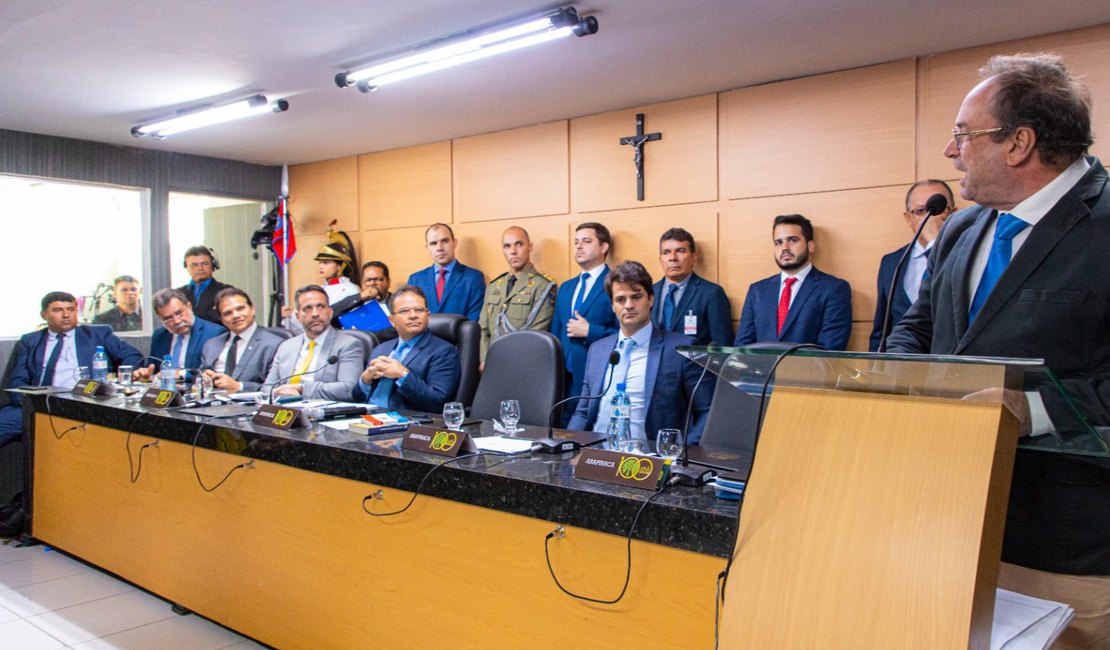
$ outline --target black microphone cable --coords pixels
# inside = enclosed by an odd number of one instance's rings
[[[191,450],[191,456],[192,466],[198,483],[205,492],[210,493],[222,486],[231,476],[234,472],[240,469],[249,469],[254,467],[254,459],[236,465],[230,469],[220,481],[210,488],[205,485],[200,475],[196,460],[196,450],[200,435],[206,426],[218,419],[235,419],[243,416],[239,414],[234,415],[216,415],[203,419],[200,423],[193,440]]]
[[[337,363],[339,359],[338,355],[333,354],[326,359],[326,363],[311,371],[295,373],[281,379],[273,384],[270,388],[268,396],[268,403],[273,405],[273,394],[275,389],[286,382],[295,377],[303,377],[317,373]]]
[[[366,514],[375,517],[387,517],[401,514],[409,509],[421,493],[424,485],[431,475],[444,466],[460,460],[492,455],[503,456],[503,454],[493,454],[486,452],[477,452],[450,458],[439,464],[435,465],[424,474],[406,505],[395,511],[380,513],[370,511],[366,505],[368,501],[385,498],[381,489],[364,497],[361,503],[361,507]],[[531,452],[529,450],[508,454],[506,459],[491,466],[496,466],[516,459]]]
[[[141,446],[138,453],[138,468],[136,472],[130,446],[130,440],[134,431],[135,426],[140,419],[149,413],[146,410],[138,414],[132,421],[128,427],[125,443],[129,465],[129,479],[132,484],[136,484],[141,474],[143,453],[147,448],[159,446],[159,440],[154,440]]]
[[[56,396],[50,392],[45,395],[45,404],[49,422],[52,433],[57,440],[61,440],[65,435],[75,430],[83,429],[87,429],[87,423],[83,423],[71,426],[63,431],[59,434],[54,423],[52,411],[50,404],[50,398]]]

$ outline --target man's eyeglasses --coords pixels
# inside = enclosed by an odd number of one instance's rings
[[[396,311],[395,313],[400,316],[406,316],[410,314],[415,314],[420,315],[424,314],[428,312],[427,308],[418,307],[416,308],[404,308]]]
[[[958,127],[952,127],[952,138],[954,139],[957,149],[961,148],[964,141],[966,141],[961,139],[969,139],[974,136],[978,135],[995,133],[1003,131],[1005,127],[998,127],[973,131],[961,132]]]

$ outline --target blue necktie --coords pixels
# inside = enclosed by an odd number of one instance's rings
[[[39,385],[44,386],[48,386],[52,385],[53,380],[56,367],[60,357],[66,334],[58,334],[55,345],[44,367],[43,374]]]
[[[675,302],[675,294],[677,290],[677,285],[672,284],[667,286],[667,290],[663,305],[662,320],[659,327],[664,330],[669,330],[670,328],[676,305]]]
[[[178,335],[174,335],[175,340],[171,354],[172,356],[173,363],[179,367],[185,367],[184,361],[181,357],[181,353],[183,342],[183,336]]]
[[[1012,239],[1030,224],[1008,213],[999,214],[993,241],[988,256],[987,264],[976,291],[969,310],[968,319],[969,326],[974,322],[975,318],[1010,262],[1012,255]]]
[[[586,295],[586,283],[589,277],[589,273],[582,273],[580,277],[578,291],[578,295],[573,308],[575,312],[581,312]]]
[[[396,383],[396,379],[382,377],[370,396],[368,402],[383,408],[388,408],[391,396]],[[391,353],[389,357],[399,360],[403,358],[405,350],[409,347],[409,341],[399,343]]]

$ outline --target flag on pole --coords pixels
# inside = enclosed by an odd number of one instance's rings
[[[293,226],[288,209],[288,173],[287,166],[283,164],[282,181],[282,193],[278,200],[277,211],[278,220],[273,235],[271,247],[280,267],[284,269],[286,264],[292,259],[296,252],[296,245]]]

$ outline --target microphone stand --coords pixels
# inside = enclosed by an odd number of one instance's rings
[[[581,444],[574,440],[562,440],[553,438],[554,418],[556,412],[559,407],[572,401],[601,399],[608,392],[615,374],[613,370],[620,361],[620,353],[614,349],[609,356],[607,369],[608,379],[604,389],[600,394],[591,396],[577,395],[566,398],[555,403],[549,413],[549,423],[546,437],[535,441],[532,446],[532,451],[551,454],[577,451],[581,448]]]

